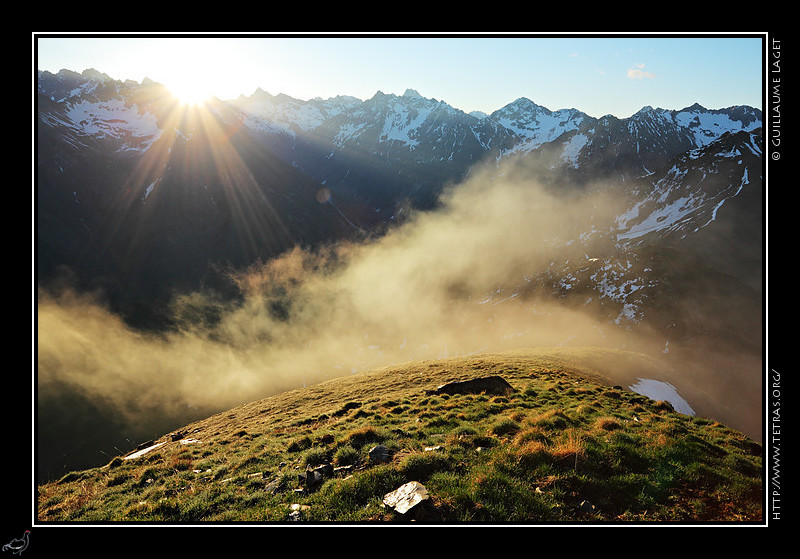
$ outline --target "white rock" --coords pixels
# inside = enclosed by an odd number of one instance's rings
[[[421,502],[429,498],[427,490],[422,484],[416,481],[412,481],[405,484],[394,491],[385,495],[383,499],[383,503],[401,514],[405,514],[412,508]]]

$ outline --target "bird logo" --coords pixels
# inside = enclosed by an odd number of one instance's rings
[[[11,541],[3,546],[3,551],[10,551],[14,554],[20,555],[27,547],[29,543],[29,539],[30,531],[26,530],[22,538],[16,538]]]

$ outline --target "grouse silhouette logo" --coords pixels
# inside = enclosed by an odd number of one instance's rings
[[[3,551],[9,551],[15,554],[19,555],[28,547],[30,531],[26,530],[22,538],[16,538],[11,541],[3,546]]]

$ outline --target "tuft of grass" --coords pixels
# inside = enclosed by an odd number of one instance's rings
[[[435,473],[451,471],[453,466],[447,456],[438,452],[412,453],[402,459],[397,465],[398,471],[406,477],[409,481],[414,480],[425,482]]]
[[[358,464],[360,461],[360,455],[358,451],[347,443],[346,445],[339,447],[336,451],[333,458],[333,463],[338,466],[352,466]]]
[[[345,436],[345,442],[356,449],[360,449],[368,444],[374,444],[382,442],[386,439],[386,436],[378,431],[375,427],[370,426],[366,426],[349,433]]]
[[[616,418],[610,417],[600,417],[595,420],[594,425],[595,428],[600,430],[607,431],[614,431],[622,428],[621,424]]]
[[[512,419],[508,418],[499,421],[493,425],[490,430],[492,434],[499,436],[510,435],[516,433],[520,430],[520,426],[518,422]]]
[[[329,454],[325,449],[319,448],[312,448],[305,453],[302,459],[303,466],[312,467],[327,463]]]

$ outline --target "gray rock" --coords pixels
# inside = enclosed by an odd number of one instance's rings
[[[355,469],[354,465],[345,465],[343,466],[335,467],[333,471],[333,475],[337,477],[343,477],[349,475]]]
[[[302,512],[309,510],[310,506],[296,503],[289,506],[290,511],[287,518],[291,521],[301,521]]]
[[[285,492],[289,489],[288,485],[283,478],[279,478],[270,482],[265,486],[264,490],[271,494],[277,494]]]
[[[369,461],[377,463],[387,463],[391,461],[392,457],[392,452],[387,448],[383,445],[376,445],[370,449],[369,453]]]
[[[586,500],[582,501],[579,507],[579,511],[586,513],[590,513],[594,512],[596,508],[590,501]]]
[[[451,382],[440,386],[433,390],[426,391],[427,395],[442,394],[478,394],[482,393],[498,395],[508,395],[516,391],[506,380],[499,376],[490,376],[462,381]]]
[[[314,468],[309,468],[303,473],[298,476],[301,483],[304,483],[307,488],[312,489],[317,487],[323,483],[327,479],[333,476],[334,470],[333,465],[325,463]]]

